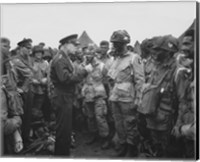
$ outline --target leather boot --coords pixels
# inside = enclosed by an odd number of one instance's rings
[[[110,143],[107,137],[106,137],[102,139],[102,142],[101,149],[108,149],[110,144]]]
[[[128,143],[127,150],[125,157],[137,157],[138,155],[138,151],[137,146],[136,146],[129,144]]]
[[[116,158],[117,157],[124,157],[126,155],[127,151],[127,144],[125,143],[126,144],[122,144],[121,143],[120,148],[117,152]]]
[[[90,145],[96,142],[97,140],[97,134],[96,133],[92,133],[92,134],[91,138],[87,141],[86,142],[87,145]]]

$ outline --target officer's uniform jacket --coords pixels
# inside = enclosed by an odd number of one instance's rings
[[[30,60],[28,60],[22,56],[18,56],[12,60],[13,66],[15,70],[16,68],[17,82],[17,87],[21,89],[25,92],[29,92],[28,91],[30,88],[31,78],[32,80],[33,74],[33,70],[31,65],[29,61]]]
[[[63,51],[59,51],[57,55],[54,58],[51,64],[50,77],[52,82],[55,87],[55,92],[71,94],[74,94],[75,90],[75,83],[80,82],[83,77],[80,73],[80,75],[76,74],[75,73],[73,64],[70,59],[69,56],[66,56]]]
[[[110,94],[109,100],[112,101],[131,102],[135,102],[135,104],[139,105],[141,100],[142,88],[145,81],[144,73],[143,64],[139,55],[135,53],[133,53],[129,51],[122,56],[115,58],[107,74],[109,78],[113,81],[114,81],[114,86],[111,91]]]

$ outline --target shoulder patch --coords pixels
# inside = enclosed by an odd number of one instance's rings
[[[176,72],[175,75],[175,81],[177,81],[178,77],[180,77],[186,79],[188,78],[191,72],[191,70],[187,68],[183,67],[179,67]]]

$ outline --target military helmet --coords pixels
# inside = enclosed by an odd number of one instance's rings
[[[163,49],[167,51],[173,52],[177,52],[178,50],[178,42],[177,38],[176,38],[171,35],[165,35],[167,36],[158,37],[155,41],[153,47],[155,49]]]
[[[110,39],[110,42],[114,42],[125,43],[127,44],[130,43],[130,37],[127,31],[125,30],[120,30],[113,32],[113,33]]]
[[[32,55],[33,54],[35,54],[37,52],[42,52],[40,53],[44,54],[44,50],[41,46],[37,45],[33,47]]]

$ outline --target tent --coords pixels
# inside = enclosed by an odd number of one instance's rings
[[[142,52],[140,43],[138,42],[140,41],[136,41],[134,45],[134,52],[138,53],[141,57]]]
[[[196,18],[193,22],[185,32],[178,37],[180,38],[178,38],[180,43],[181,43],[184,36],[187,31],[193,29],[195,32],[196,28]]]
[[[89,45],[90,44],[94,44],[97,48],[97,46],[94,42],[89,36],[86,31],[83,31],[82,35],[78,38],[78,40],[80,43],[80,45],[82,48]]]

